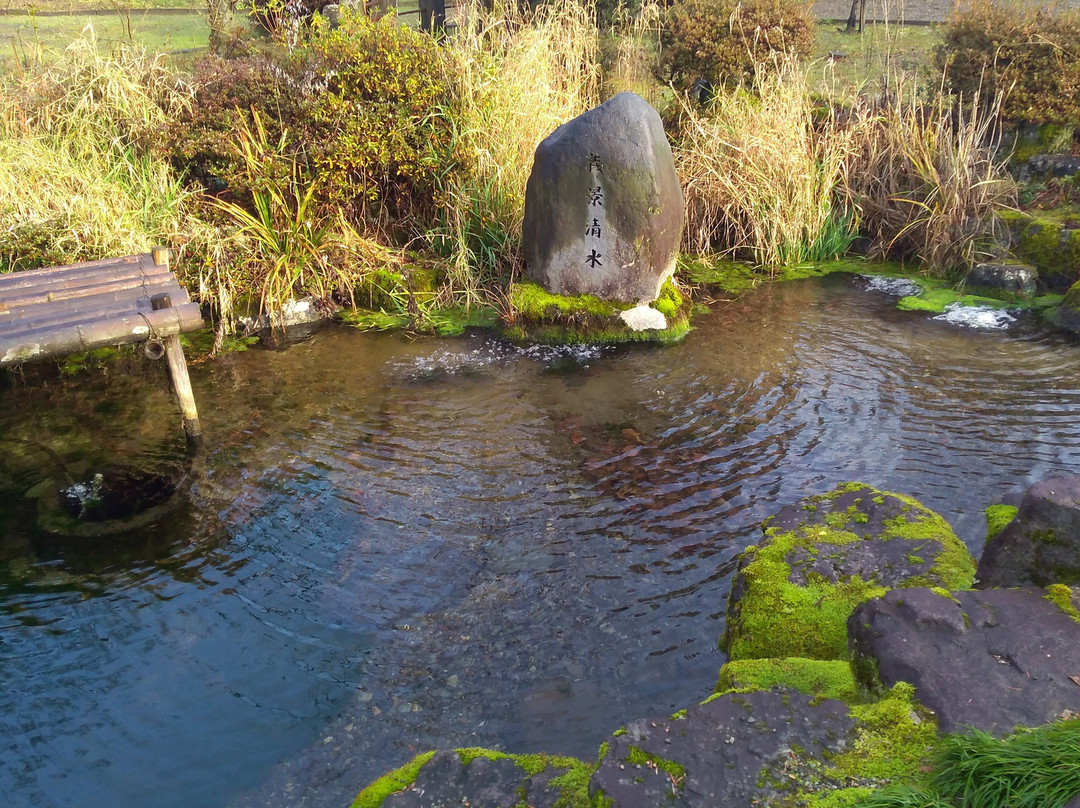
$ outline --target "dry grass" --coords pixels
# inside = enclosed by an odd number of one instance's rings
[[[68,48],[62,60],[27,71],[4,86],[0,96],[0,255],[9,268],[76,261],[145,251],[154,243],[168,243],[182,228],[188,194],[166,164],[154,157],[149,144],[173,111],[191,102],[191,90],[166,67],[162,57],[128,45],[106,56],[97,49],[92,30]]]
[[[682,130],[675,149],[676,164],[686,197],[688,246],[692,251],[736,253],[748,256],[760,266],[778,266],[823,259],[842,254],[850,241],[853,223],[848,212],[837,205],[835,191],[843,179],[856,146],[854,133],[831,115],[817,121],[804,70],[790,61],[774,71],[759,70],[753,88],[719,92],[710,106],[703,110],[691,101],[684,102]]]
[[[843,192],[849,204],[858,208],[863,232],[870,237],[876,257],[915,258],[928,270],[940,274],[965,274],[977,260],[989,254],[998,237],[995,209],[1016,205],[1016,185],[1004,168],[1007,157],[994,154],[996,108],[986,109],[977,103],[952,105],[943,92],[929,102],[920,101],[913,82],[899,83],[885,100],[872,103],[862,98],[852,116],[858,120],[858,153],[844,179]]]
[[[520,262],[520,238],[524,207],[524,194],[536,146],[558,126],[596,105],[599,100],[599,51],[594,7],[586,0],[557,0],[526,13],[512,0],[497,2],[491,11],[475,0],[459,10],[458,28],[447,44],[447,54],[457,87],[454,109],[445,110],[455,133],[453,161],[444,173],[441,188],[445,217],[437,236],[450,259],[450,290],[468,298],[495,284]]]
[[[603,78],[604,97],[609,98],[623,91],[635,92],[662,114],[672,101],[674,94],[670,89],[659,84],[656,78],[658,69],[661,44],[660,38],[665,8],[655,0],[645,0],[631,17],[621,8],[617,20],[619,33],[613,61]]]

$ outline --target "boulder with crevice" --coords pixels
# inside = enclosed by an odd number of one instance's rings
[[[1030,586],[1046,586],[1053,583],[1071,584],[1080,581],[1080,476],[1060,476],[1039,481],[1024,494],[1015,518],[988,541],[980,559],[976,575],[978,588]]]
[[[789,768],[797,767],[790,775],[797,779],[816,760],[819,764],[846,748],[855,723],[844,703],[832,699],[812,703],[810,697],[794,691],[762,691],[743,694],[726,694],[665,719],[643,719],[632,722],[608,739],[609,750],[590,780],[590,795],[609,798],[613,808],[634,808],[638,806],[669,806],[696,807],[765,805],[782,792],[783,783],[761,775],[763,770],[773,771],[783,781]],[[801,750],[798,758],[791,750]]]
[[[1061,585],[1050,591],[1040,589],[974,590],[941,594],[926,588],[898,589],[858,606],[848,622],[853,665],[861,685],[872,690],[904,681],[914,685],[917,700],[935,713],[942,733],[973,727],[1001,736],[1012,732],[1017,726],[1034,727],[1080,712],[1080,595]]]
[[[846,620],[856,605],[896,587],[929,586],[960,589],[970,586],[976,563],[944,519],[909,497],[878,490],[860,483],[842,485],[829,494],[810,497],[787,507],[765,522],[763,542],[743,552],[729,598],[726,629],[722,644],[732,659],[802,657],[814,659],[847,659]]]

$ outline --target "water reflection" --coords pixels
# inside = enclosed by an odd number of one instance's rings
[[[594,350],[578,354],[518,349],[483,336],[437,342],[330,329],[284,351],[244,353],[193,369],[208,451],[194,473],[184,508],[129,535],[85,542],[45,534],[23,492],[48,473],[47,453],[21,454],[0,473],[0,671],[1,798],[5,805],[343,805],[363,783],[430,745],[482,744],[592,756],[600,739],[623,719],[672,711],[709,693],[723,659],[717,650],[728,584],[738,551],[756,537],[756,525],[779,505],[850,479],[911,493],[946,515],[975,552],[981,547],[982,509],[992,498],[1076,465],[1080,432],[1073,416],[1080,401],[1077,345],[1026,319],[1007,332],[984,333],[893,310],[887,295],[846,278],[768,288],[701,318],[686,344],[668,349]],[[0,393],[0,438],[34,439],[82,474],[98,463],[168,455],[181,438],[163,374],[151,369],[67,386],[15,386]]]

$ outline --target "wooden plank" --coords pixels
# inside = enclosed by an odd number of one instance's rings
[[[149,277],[143,275],[117,279],[102,279],[80,286],[68,286],[51,289],[31,288],[18,290],[17,294],[6,292],[0,292],[0,301],[10,313],[15,313],[20,309],[79,300],[92,297],[99,294],[116,293],[118,301],[126,297],[132,301],[142,298],[148,299],[157,289],[172,288],[177,285],[168,272],[157,276]]]
[[[0,288],[5,288],[10,285],[31,285],[43,278],[53,278],[84,274],[90,271],[102,268],[114,267],[118,270],[134,266],[150,270],[154,268],[151,257],[147,254],[106,259],[84,262],[57,267],[51,267],[0,274]]]
[[[0,276],[0,296],[15,296],[28,293],[33,290],[49,290],[71,288],[105,281],[109,279],[142,278],[155,278],[170,274],[166,267],[142,267],[135,265],[123,265],[116,267],[94,267],[78,273],[59,273],[55,275],[7,282],[7,276]]]
[[[200,442],[202,431],[178,334],[203,327],[200,307],[192,302],[169,268],[170,250],[157,246],[148,254],[0,275],[0,367],[94,348],[159,339],[163,341],[173,387],[176,392],[190,446]]]
[[[152,337],[166,337],[201,328],[204,324],[198,304],[189,303],[165,309],[135,312],[117,316],[110,319],[66,325],[60,328],[48,326],[11,337],[0,330],[0,366],[4,366],[96,348],[144,341]]]
[[[172,278],[148,287],[143,286],[126,289],[116,289],[106,285],[85,290],[87,294],[72,298],[63,298],[31,304],[21,300],[15,305],[0,309],[0,329],[18,328],[24,322],[44,322],[51,318],[65,319],[75,312],[87,317],[114,312],[150,308],[150,300],[155,293],[168,292],[176,298],[178,303],[188,303],[189,299],[185,291]]]
[[[0,296],[0,300],[6,309],[2,314],[14,319],[28,312],[39,310],[61,309],[79,305],[80,301],[111,297],[113,301],[112,308],[122,306],[126,300],[128,306],[134,306],[138,300],[146,300],[148,307],[150,298],[162,291],[175,292],[180,286],[167,274],[152,283],[141,283],[133,279],[97,283],[47,294],[30,293],[12,297]]]
[[[114,320],[132,316],[152,310],[145,305],[133,306],[126,306],[122,309],[104,309],[80,310],[75,308],[53,311],[39,317],[24,317],[14,321],[0,332],[0,340],[16,338],[23,334],[40,332],[50,330],[60,330],[69,326],[85,323]],[[177,295],[179,305],[190,304],[185,296]]]
[[[73,273],[62,268],[53,273],[31,277],[19,277],[28,273],[19,272],[0,276],[0,295],[14,295],[26,290],[37,288],[46,289],[72,287],[110,278],[156,277],[169,270],[159,266],[124,263],[116,265],[91,266]]]

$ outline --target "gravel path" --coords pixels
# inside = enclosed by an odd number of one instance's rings
[[[866,17],[867,22],[888,20],[893,22],[902,21],[910,23],[933,22],[943,22],[956,5],[955,0],[900,0],[894,3],[887,0],[867,0]],[[812,12],[820,19],[847,20],[851,7],[851,0],[818,0],[812,4]],[[1080,6],[1080,0],[1064,0],[1063,6]]]

